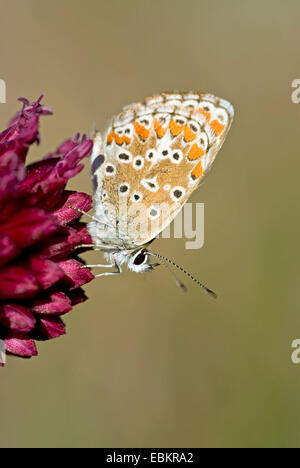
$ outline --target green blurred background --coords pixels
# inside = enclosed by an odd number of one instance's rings
[[[150,275],[124,274],[117,278],[101,278],[85,288],[90,299],[65,317],[68,334],[59,340],[39,344],[40,357],[27,361],[10,358],[0,377],[0,446],[8,447],[300,447],[300,366],[291,363],[291,341],[300,337],[299,282],[299,143],[300,106],[291,102],[292,80],[300,78],[299,59],[299,1],[290,1],[114,0],[54,0],[50,2],[34,0],[1,1],[0,38],[0,77],[7,83],[7,104],[0,104],[0,123],[2,129],[19,106],[15,99],[24,95],[31,100],[46,92],[44,102],[54,108],[55,116],[42,118],[42,144],[31,152],[32,160],[40,157],[76,131],[90,132],[94,122],[103,129],[111,115],[118,112],[122,106],[163,90],[195,90],[214,93],[232,102],[236,112],[233,126],[210,175],[192,200],[205,203],[205,245],[200,251],[184,250],[184,240],[157,240],[155,250],[176,260],[219,293],[216,302],[190,282],[188,294],[182,293],[162,268]],[[92,192],[87,169],[70,184],[71,188]],[[101,254],[89,253],[84,256],[89,261],[103,262]]]

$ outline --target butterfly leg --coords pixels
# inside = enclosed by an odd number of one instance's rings
[[[95,278],[98,278],[104,276],[108,276],[117,275],[121,273],[121,271],[118,271],[114,272],[110,272],[104,273],[97,275],[95,275]]]
[[[103,265],[102,264],[92,265],[84,265],[79,269],[90,268],[116,268],[117,270],[118,271],[104,273],[97,275],[95,275],[95,279],[96,278],[103,276],[109,276],[119,274],[122,272],[121,268],[116,262],[113,255],[110,256],[111,264],[107,264]]]
[[[75,245],[74,250],[85,248],[94,248],[96,251],[96,247],[95,244],[82,244],[77,246],[76,247]]]
[[[110,268],[115,267],[115,264],[107,264],[103,265],[101,264],[98,264],[94,265],[85,265],[81,267],[80,268],[80,269],[89,268]]]
[[[109,265],[109,266],[118,268],[117,269],[117,271],[112,272],[102,273],[98,275],[95,275],[95,279],[96,278],[103,276],[108,276],[117,275],[121,273],[122,273],[121,267],[119,265],[115,264],[116,265]]]
[[[75,211],[79,212],[81,214],[86,216],[99,224],[105,225],[111,227],[111,225],[107,223],[102,221],[96,217],[92,215],[91,215],[83,210],[82,210],[79,208],[71,206],[68,206],[68,208],[73,209]]]

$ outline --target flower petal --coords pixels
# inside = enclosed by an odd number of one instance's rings
[[[22,306],[18,304],[8,303],[9,304],[4,304],[0,311],[0,323],[7,328],[14,332],[23,333],[30,332],[34,327],[36,322],[35,318],[33,314],[29,309]]]
[[[36,332],[36,339],[43,340],[53,339],[65,334],[66,333],[65,328],[64,322],[58,317],[46,317],[48,318],[44,318],[40,319]]]
[[[19,265],[15,266],[6,266],[0,270],[0,299],[17,299],[30,298],[36,295],[39,290],[39,287],[35,277],[26,267]]]
[[[75,146],[70,151],[63,155],[54,157],[54,155],[46,159],[47,163],[53,165],[52,171],[35,186],[35,190],[40,190],[41,194],[48,195],[52,192],[63,189],[70,178],[71,178],[78,174],[83,168],[83,166],[78,164],[83,158],[89,156],[92,150],[93,144],[92,140],[88,139],[83,135],[82,141],[71,146]]]
[[[20,211],[21,212],[15,214],[10,220],[0,227],[0,234],[7,234],[18,247],[23,248],[30,246],[44,237],[48,236],[58,229],[57,223],[52,215],[48,214],[41,210],[34,208],[29,209]]]
[[[90,196],[84,193],[71,191],[65,191],[62,202],[62,206],[54,212],[54,216],[55,215],[60,225],[66,225],[72,222],[83,215],[79,212],[72,208],[80,209],[81,211],[88,212],[92,207],[92,200]]]
[[[78,163],[85,157],[89,156],[92,150],[93,146],[93,141],[89,139],[84,135],[81,141],[72,149],[64,155],[56,166],[55,169],[51,175],[51,179],[63,179],[65,183],[71,178],[75,176],[79,172],[82,170],[83,166],[78,166]]]
[[[56,165],[57,161],[53,160],[42,160],[27,166],[27,170],[26,179],[22,181],[20,185],[19,192],[22,197],[27,194],[32,195],[33,192],[37,192],[37,184],[47,177],[51,172]]]
[[[27,100],[21,99],[24,105],[22,110],[16,114],[16,115],[11,121],[7,130],[6,130],[0,134],[0,144],[4,144],[11,141],[18,142],[18,155],[21,156],[23,161],[24,161],[30,144],[40,141],[39,132],[39,119],[40,115],[48,115],[52,113],[50,108],[40,105],[43,95],[33,104],[31,106]]]
[[[18,254],[19,250],[15,244],[10,237],[4,234],[0,234],[0,266],[4,265],[10,261]]]
[[[41,257],[35,256],[30,259],[30,267],[42,289],[48,289],[64,277],[64,273],[62,269],[55,263],[47,259]]]
[[[6,154],[0,158],[0,221],[5,220],[10,218],[14,212],[16,212],[18,208],[18,204],[17,199],[19,183],[24,179],[26,172],[25,167],[16,154]]]
[[[38,354],[35,344],[34,340],[32,339],[25,339],[17,338],[11,337],[13,338],[7,338],[3,341],[5,341],[5,347],[7,352],[11,354],[16,355],[20,357],[28,358],[33,356],[37,356]]]
[[[50,294],[50,296],[34,299],[32,307],[32,311],[37,314],[48,315],[60,315],[64,314],[68,312],[72,309],[72,305],[71,301],[68,296],[61,291],[56,290]]]
[[[73,223],[72,226],[65,229],[52,236],[41,243],[40,248],[41,253],[45,258],[60,259],[64,258],[68,255],[74,250],[74,248],[84,244],[85,245],[91,244],[93,243],[89,233],[86,227],[83,223]],[[87,250],[83,248],[80,252]]]
[[[73,290],[68,293],[69,298],[71,299],[72,305],[72,306],[85,302],[88,298],[82,288],[78,288],[74,290]]]
[[[0,163],[0,193],[4,192],[5,195],[7,192],[17,194],[18,184],[25,179],[26,175],[26,170],[24,165],[20,159],[14,151],[10,151],[9,153],[1,156]],[[1,144],[0,147],[1,150]]]
[[[88,268],[81,268],[85,265],[74,259],[69,259],[62,261],[58,262],[59,265],[65,273],[65,279],[64,281],[68,286],[71,290],[75,289],[93,280],[94,276]]]

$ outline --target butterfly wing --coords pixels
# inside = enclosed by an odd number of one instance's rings
[[[148,98],[143,102],[126,107],[121,114],[114,118],[103,140],[98,136],[95,141],[93,160],[96,189],[96,216],[112,220],[118,227],[114,241],[125,244],[132,248],[146,244],[159,234],[174,218],[209,171],[216,156],[222,145],[231,125],[234,113],[233,108],[227,101],[208,94],[182,93],[166,93]]]

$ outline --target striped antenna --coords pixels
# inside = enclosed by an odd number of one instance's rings
[[[168,258],[161,255],[153,252],[149,252],[149,254],[155,257],[159,260],[163,262],[167,262],[168,263],[175,267],[182,272],[193,281],[200,287],[213,297],[217,299],[217,297],[216,293],[215,293],[199,281],[194,277],[187,271],[182,267],[177,264],[173,261]],[[183,283],[178,282],[180,283],[179,285]],[[181,287],[184,285],[180,286]]]

